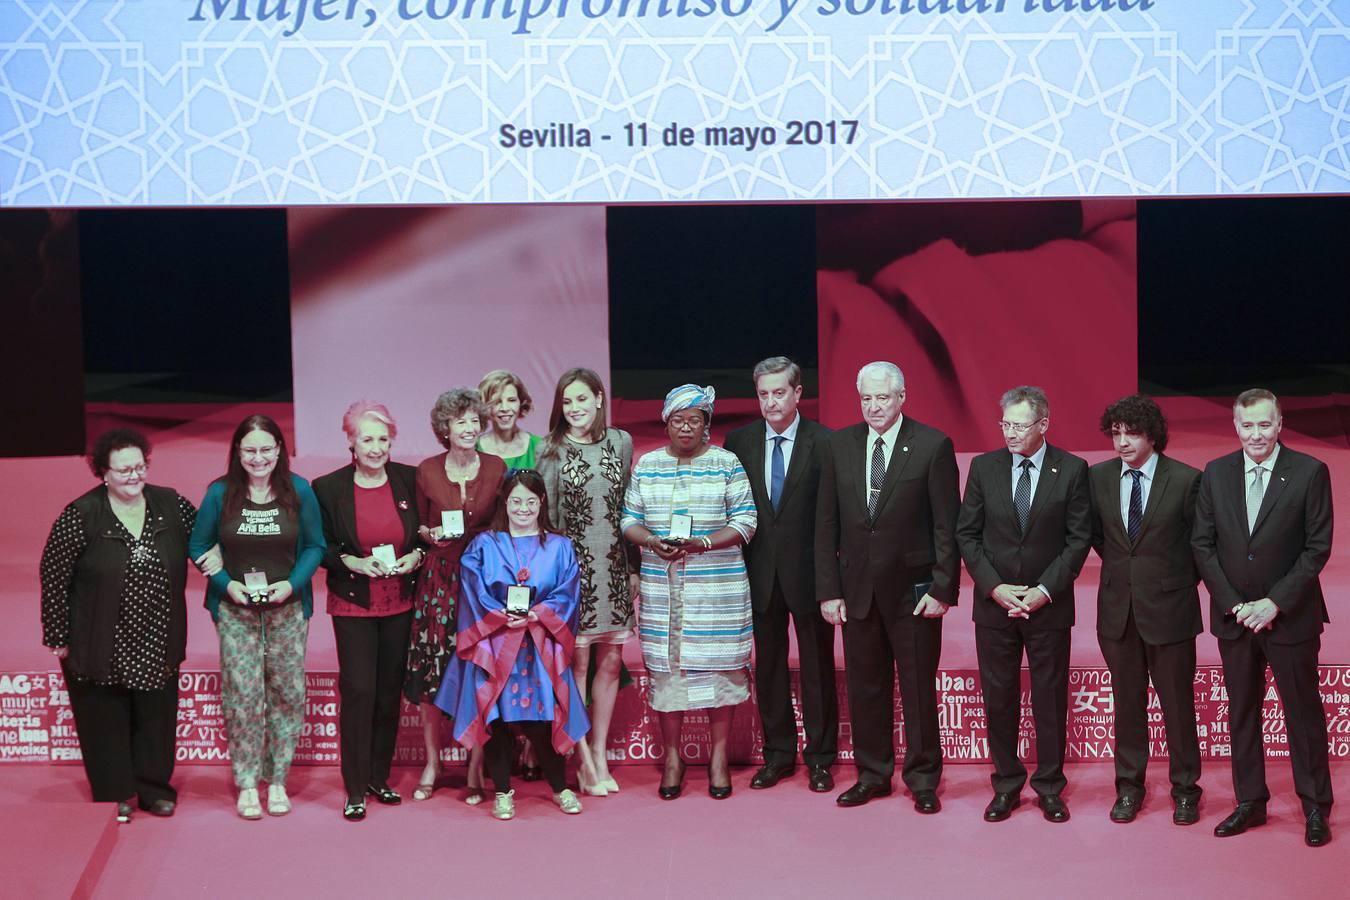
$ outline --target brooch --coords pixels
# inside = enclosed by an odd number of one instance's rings
[[[516,573],[516,580],[518,584],[524,584],[530,576],[530,570],[526,567],[521,567]]]
[[[397,507],[401,510],[407,510],[409,507],[408,500],[404,499],[397,502]]]

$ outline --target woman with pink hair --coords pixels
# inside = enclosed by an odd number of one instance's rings
[[[323,565],[327,569],[328,613],[332,617],[339,663],[341,769],[347,794],[342,816],[350,822],[364,819],[367,793],[383,804],[399,804],[402,797],[388,785],[398,728],[401,689],[404,678],[416,575],[425,555],[419,544],[415,468],[390,460],[392,444],[398,429],[386,406],[362,400],[350,405],[341,422],[352,453],[352,463],[315,480],[313,486],[321,510],[326,547]]]

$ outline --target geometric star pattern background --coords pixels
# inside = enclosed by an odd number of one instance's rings
[[[760,0],[740,19],[538,19],[531,35],[516,35],[502,22],[400,20],[395,0],[359,0],[375,12],[375,24],[309,21],[298,35],[284,36],[288,22],[187,21],[203,0],[0,0],[0,206],[250,205],[848,199],[1350,192],[1350,0],[1156,0],[1146,12],[822,18],[804,3],[771,34],[779,4]],[[503,149],[497,129],[507,122],[537,128],[560,121],[590,128],[596,143],[588,149]],[[788,145],[787,121],[858,121],[854,144]],[[705,126],[774,127],[776,142],[751,148],[706,146]],[[673,123],[692,128],[699,140],[691,147],[662,147],[661,132]],[[627,146],[625,125],[647,124],[649,146]]]

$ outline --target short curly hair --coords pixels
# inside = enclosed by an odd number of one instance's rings
[[[487,423],[487,411],[481,395],[476,389],[460,387],[445,391],[437,399],[430,413],[431,426],[437,439],[446,450],[450,448],[448,433],[451,423],[471,412],[477,415],[481,423]]]
[[[1142,394],[1134,394],[1122,398],[1107,406],[1100,419],[1099,426],[1102,433],[1109,438],[1115,425],[1122,425],[1127,429],[1145,434],[1151,441],[1156,452],[1163,452],[1168,442],[1168,428],[1166,419],[1160,408],[1152,398]]]
[[[96,478],[103,479],[110,467],[109,460],[112,452],[133,447],[140,450],[148,464],[151,453],[151,444],[144,434],[132,428],[115,428],[104,432],[97,438],[87,458],[91,470]]]
[[[519,417],[524,418],[533,408],[533,401],[531,395],[518,375],[508,370],[498,369],[486,373],[480,381],[478,388],[484,404],[488,406],[494,405],[502,393],[508,385],[515,387],[520,401]]]

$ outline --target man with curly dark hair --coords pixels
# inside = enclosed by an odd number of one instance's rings
[[[1168,752],[1174,824],[1187,826],[1198,821],[1200,758],[1194,707],[1193,683],[1196,667],[1195,637],[1202,629],[1197,573],[1190,543],[1201,472],[1162,454],[1168,440],[1166,416],[1151,398],[1136,394],[1119,399],[1104,410],[1100,422],[1101,432],[1110,439],[1117,455],[1090,468],[1093,546],[1102,561],[1097,610],[1098,642],[1112,675],[1115,700],[1115,766],[1116,800],[1109,813],[1112,822],[1127,823],[1135,819],[1143,802],[1150,740],[1146,707],[1151,677],[1162,707]]]

